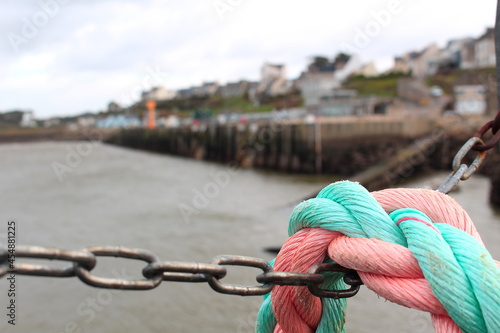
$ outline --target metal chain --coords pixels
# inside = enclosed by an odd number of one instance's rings
[[[356,294],[363,283],[355,270],[348,269],[336,264],[325,263],[313,266],[308,273],[280,272],[274,271],[272,266],[264,259],[233,255],[221,255],[214,258],[209,264],[192,262],[160,261],[158,257],[147,250],[108,246],[96,246],[77,251],[31,246],[19,246],[14,250],[0,247],[0,278],[8,274],[12,274],[51,277],[77,277],[86,284],[98,288],[135,290],[148,290],[158,287],[162,281],[189,282],[193,283],[202,282],[208,282],[212,289],[220,293],[245,296],[263,295],[269,293],[275,285],[300,286],[307,286],[314,296],[331,298],[342,298],[351,297]],[[143,279],[132,280],[100,277],[93,275],[91,271],[96,267],[98,257],[107,256],[145,261],[147,264],[142,270]],[[221,281],[227,274],[226,265],[251,267],[261,269],[262,273],[255,277],[258,284],[253,286],[226,284]],[[320,284],[324,282],[326,277],[322,272],[333,272],[342,275],[345,283],[351,287],[346,290],[327,290],[321,289]],[[44,259],[66,261],[71,263],[66,266],[62,267],[18,263],[16,258]]]
[[[475,133],[474,137],[478,138],[482,140],[485,134],[491,129],[493,136],[485,143],[481,141],[481,143],[477,143],[472,149],[479,152],[484,152],[494,147],[499,142],[500,138],[500,131],[498,130],[500,127],[500,109],[494,119],[486,123]]]
[[[470,166],[462,162],[463,159],[468,152],[478,145],[484,145],[483,139],[476,137],[472,137],[467,141],[457,153],[453,160],[452,165],[453,170],[447,178],[443,182],[438,188],[437,191],[447,194],[458,184],[460,180],[466,180],[477,170],[484,160],[488,151],[480,151]]]
[[[437,189],[437,191],[447,194],[458,184],[460,180],[467,180],[480,166],[486,157],[487,151],[491,149],[500,142],[500,109],[494,119],[486,123],[475,133],[473,137],[468,140],[457,153],[453,161],[452,166],[453,170],[450,174]],[[472,150],[478,152],[478,154],[470,166],[461,162],[467,153]],[[490,129],[493,135],[486,143],[483,141],[485,135]]]

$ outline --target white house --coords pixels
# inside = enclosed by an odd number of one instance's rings
[[[272,81],[278,79],[286,79],[286,73],[287,75],[286,66],[282,64],[273,64],[265,62],[261,69],[261,82],[270,81]]]
[[[177,92],[173,90],[169,90],[163,87],[155,87],[150,90],[151,91],[143,92],[142,96],[142,100],[144,101],[149,100],[157,101],[166,100],[170,100],[176,97],[177,93]]]
[[[476,68],[494,67],[496,64],[495,47],[494,32],[494,28],[488,28],[484,34],[476,40],[474,49],[475,53],[475,62]]]
[[[437,45],[438,44],[433,43],[420,52],[411,52],[409,59],[409,65],[412,75],[419,78],[427,76],[434,75],[437,71],[441,62],[442,52]]]
[[[474,67],[474,44],[475,42],[473,38],[469,37],[465,38],[449,40],[446,46],[442,51],[441,60],[442,64],[460,68],[465,69]]]
[[[472,39],[462,45],[460,55],[460,63],[459,67],[462,69],[469,69],[474,68],[476,67],[475,56],[475,40]]]
[[[205,96],[205,91],[203,87],[199,86],[194,86],[190,88],[192,95],[190,96],[195,97],[201,97]]]
[[[205,96],[212,96],[217,92],[220,85],[219,86],[219,82],[215,81],[216,82],[204,82],[201,87],[202,91],[202,94]]]
[[[241,81],[233,83],[228,83],[225,85],[221,87],[221,95],[225,98],[236,97],[244,95],[247,90],[248,90],[249,82],[244,80]]]
[[[332,93],[333,89],[339,88],[341,86],[341,82],[335,77],[334,72],[316,72],[314,73],[304,73],[299,77],[298,81],[298,85],[302,95],[304,102],[304,106],[308,107],[318,105],[322,99],[328,98]]]
[[[83,128],[92,127],[96,125],[97,120],[95,116],[83,116],[77,118],[77,123],[79,127]]]
[[[292,85],[286,78],[287,71],[286,70],[286,66],[282,64],[272,64],[265,62],[261,69],[261,79],[257,88],[257,94],[262,94],[271,96],[275,96],[287,93],[290,89]]]
[[[314,106],[319,105],[322,101],[331,100],[334,96],[334,89],[340,88],[343,81],[353,74],[362,69],[363,65],[359,57],[354,55],[349,58],[347,63],[340,69],[335,71],[313,72],[308,72],[302,73],[297,82],[303,98],[305,106],[309,109]]]
[[[391,73],[407,73],[411,72],[413,77],[421,78],[426,76],[433,75],[437,72],[442,60],[443,53],[435,43],[434,43],[418,52],[409,52],[401,56],[395,58],[395,62],[393,68],[387,71]]]
[[[398,56],[394,58],[394,62],[393,67],[386,72],[387,73],[399,73],[408,74],[410,71],[410,69],[407,57],[403,56]]]
[[[184,88],[186,89],[181,89],[177,91],[177,98],[185,99],[190,98],[194,95],[193,94],[192,88]]]
[[[364,64],[352,74],[357,75],[361,75],[365,77],[374,77],[379,75],[379,73],[375,66],[374,62],[371,62]]]
[[[484,85],[458,85],[454,87],[455,103],[455,112],[462,115],[479,115],[484,114],[487,108],[486,93]]]
[[[21,127],[36,127],[36,122],[33,111],[24,111],[22,114],[22,118],[20,124]]]

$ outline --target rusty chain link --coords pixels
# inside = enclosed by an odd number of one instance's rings
[[[212,289],[220,293],[245,296],[263,295],[269,293],[275,285],[300,286],[307,286],[311,292],[318,297],[339,298],[353,297],[363,283],[355,270],[351,270],[336,264],[324,264],[313,266],[308,273],[276,272],[266,260],[258,258],[232,255],[221,255],[214,258],[209,264],[192,262],[160,261],[158,257],[147,250],[110,246],[100,246],[88,247],[79,251],[74,251],[33,246],[17,246],[14,253],[4,248],[0,248],[0,278],[8,274],[13,274],[62,278],[69,277],[78,277],[84,284],[99,288],[135,290],[147,290],[156,288],[164,281],[187,282],[207,282]],[[146,261],[147,265],[142,270],[143,279],[131,280],[127,279],[105,278],[93,275],[92,271],[97,265],[97,258],[104,256]],[[222,283],[222,279],[227,275],[226,265],[250,267],[261,269],[262,273],[256,276],[257,285],[248,286]],[[320,272],[334,272],[340,274],[350,288],[346,290],[324,290],[319,287],[325,280],[325,276]],[[63,267],[17,263],[17,258],[44,259],[66,261],[72,263]]]
[[[486,157],[487,151],[489,150],[499,143],[500,139],[500,109],[494,119],[486,123],[475,133],[473,137],[468,140],[457,153],[453,161],[452,166],[453,170],[450,174],[437,189],[437,191],[447,194],[458,184],[460,180],[467,180],[480,166]],[[477,152],[479,152],[470,166],[462,162],[462,161],[466,154],[472,150]],[[488,141],[484,142],[484,135],[491,129],[493,136]]]
[[[472,149],[479,152],[484,152],[494,147],[500,140],[500,109],[496,115],[494,119],[486,123],[475,133],[474,137],[478,138],[483,140],[485,134],[491,129],[493,135],[486,143],[482,142],[475,145]]]
[[[447,194],[458,184],[460,180],[466,180],[477,170],[484,160],[488,151],[480,151],[470,166],[462,162],[463,159],[468,152],[478,145],[484,144],[483,140],[477,137],[472,137],[467,141],[457,153],[453,160],[452,165],[453,170],[447,178],[443,182],[438,188],[437,191]]]

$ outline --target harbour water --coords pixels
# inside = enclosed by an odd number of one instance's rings
[[[92,245],[113,245],[148,249],[164,260],[208,262],[217,254],[236,254],[273,259],[262,249],[272,246],[278,246],[286,239],[287,221],[294,203],[334,180],[327,177],[281,175],[251,170],[236,170],[229,165],[215,164],[125,149],[102,144],[58,142],[48,143],[0,145],[0,242],[6,243],[7,221],[16,220],[18,245],[36,245],[77,250]],[[1,313],[0,332],[105,332],[109,333],[138,332],[253,332],[261,297],[243,297],[222,295],[211,290],[207,284],[165,283],[150,291],[110,291],[89,287],[75,278],[60,279],[23,276],[16,277],[16,326],[8,325],[6,314]],[[428,314],[405,308],[381,299],[364,287],[359,294],[348,301],[347,332],[433,332]],[[487,203],[489,180],[480,176],[474,176],[451,195],[459,201],[472,217],[493,257],[500,259],[500,217]],[[139,278],[144,263],[112,258],[99,258],[95,275]],[[226,281],[236,283],[254,283],[255,269],[230,269]],[[429,186],[447,174],[432,175],[433,182],[428,177],[415,179],[403,186]],[[6,279],[0,279],[0,308],[6,313],[8,285]]]

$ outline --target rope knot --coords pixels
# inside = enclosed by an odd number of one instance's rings
[[[391,189],[370,193],[358,183],[343,181],[326,186],[317,196],[298,205],[292,213],[289,224],[289,238],[283,246],[274,263],[275,271],[307,272],[311,266],[327,261],[333,261],[345,267],[356,270],[366,286],[388,300],[402,305],[431,313],[435,329],[440,332],[500,332],[500,263],[495,261],[484,247],[476,229],[466,212],[450,197],[435,191],[419,189]],[[260,310],[257,325],[257,333],[283,332],[288,333],[323,332],[344,332],[346,299],[320,299],[310,294],[306,287],[288,286],[275,286],[270,296],[266,298]],[[345,289],[341,274],[329,274],[321,287],[325,289]]]

